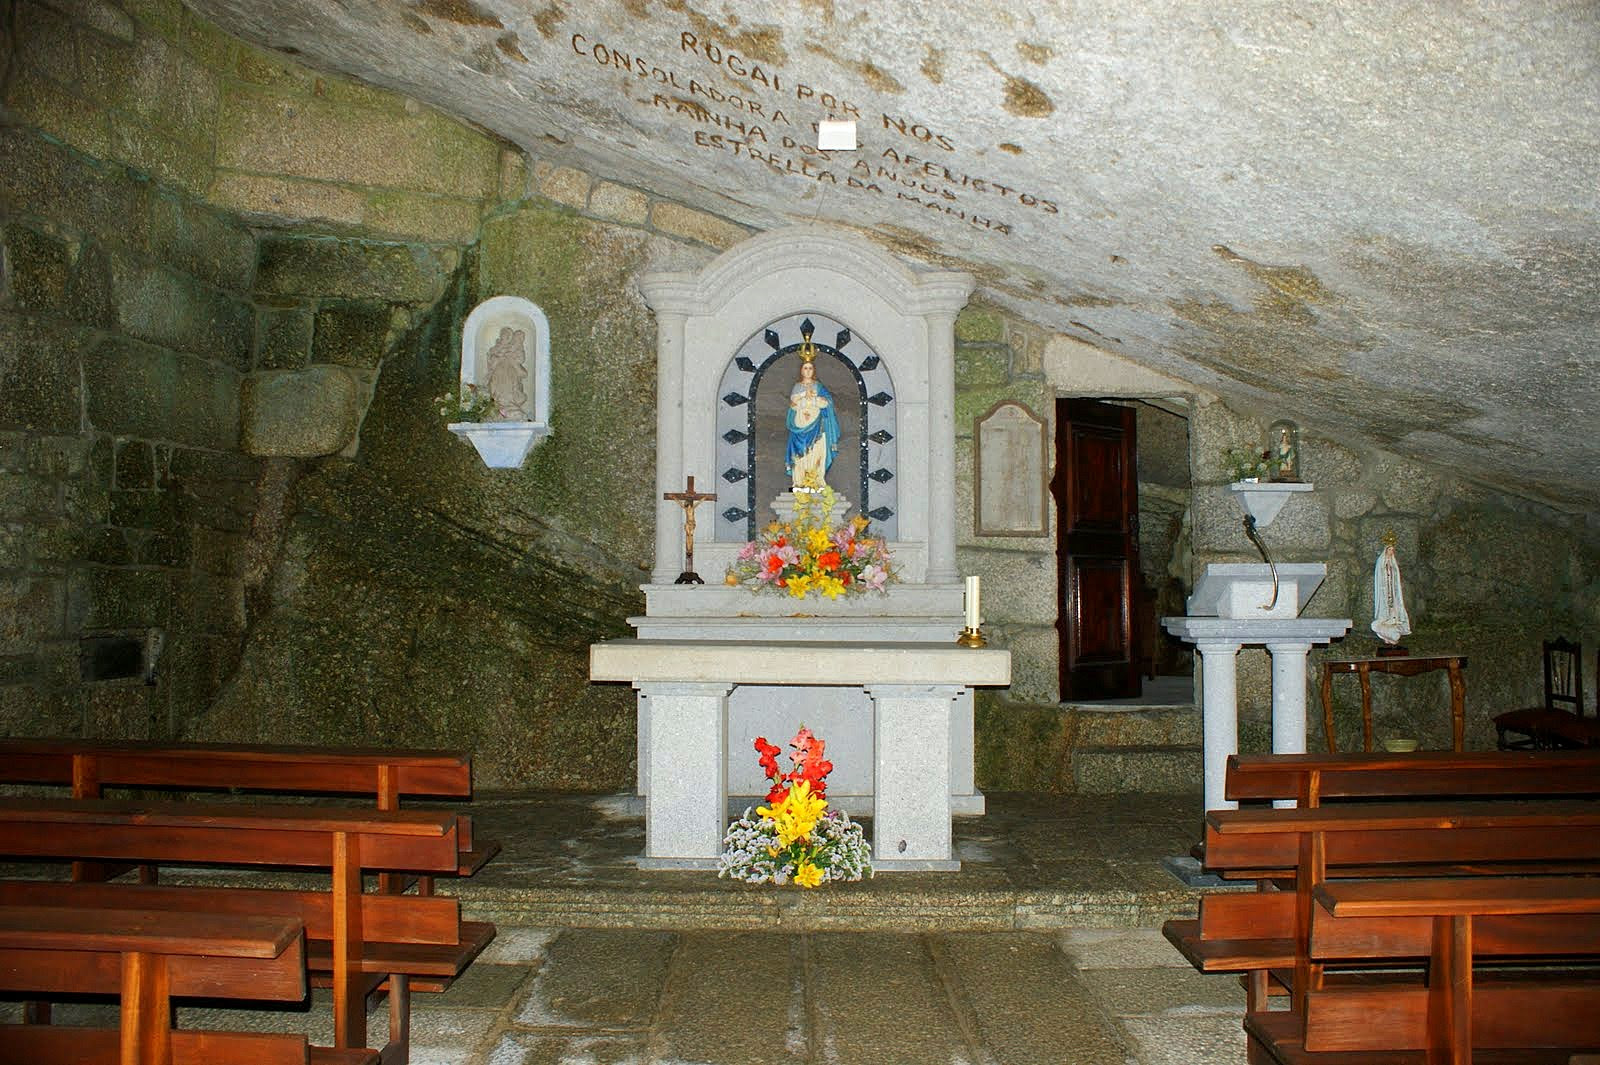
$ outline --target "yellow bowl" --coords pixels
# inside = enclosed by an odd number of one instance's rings
[[[1408,753],[1416,751],[1418,747],[1418,740],[1409,738],[1396,738],[1383,740],[1383,748],[1390,753]]]

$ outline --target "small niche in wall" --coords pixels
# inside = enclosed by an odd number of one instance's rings
[[[145,641],[141,636],[119,635],[84,636],[80,641],[80,678],[87,682],[108,681],[143,676],[145,657]]]
[[[471,311],[463,327],[460,375],[460,395],[482,405],[475,420],[449,423],[448,429],[473,444],[488,467],[496,468],[520,467],[531,449],[549,435],[550,379],[549,323],[542,309],[524,298],[503,295],[487,299]]]

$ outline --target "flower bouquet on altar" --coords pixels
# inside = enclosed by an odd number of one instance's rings
[[[823,758],[825,743],[802,726],[791,743],[794,769],[784,774],[777,761],[782,750],[760,736],[753,743],[770,784],[767,806],[757,808],[754,820],[749,809],[728,827],[717,875],[759,884],[771,882],[780,885],[792,882],[809,889],[827,881],[858,881],[872,875],[869,846],[860,827],[841,811],[827,809],[826,778],[834,766]]]
[[[828,520],[836,499],[833,489],[825,487],[821,491],[797,493],[793,520],[771,523],[757,539],[745,543],[727,572],[727,584],[747,586],[756,591],[777,590],[799,599],[814,591],[833,600],[843,595],[859,595],[870,589],[882,593],[887,583],[895,580],[887,547],[883,539],[866,535],[868,520],[859,516],[836,526]]]

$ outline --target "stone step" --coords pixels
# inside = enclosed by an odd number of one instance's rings
[[[1076,791],[1080,794],[1118,794],[1201,793],[1203,778],[1202,752],[1199,744],[1155,744],[1149,745],[1087,746],[1076,749],[1072,756],[1072,770]]]
[[[1199,745],[1202,741],[1202,722],[1199,707],[1192,705],[1166,707],[1110,708],[1067,704],[1067,708],[1075,717],[1076,743],[1079,748]]]

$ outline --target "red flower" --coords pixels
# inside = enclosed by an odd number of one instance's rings
[[[779,783],[775,783],[768,793],[767,798],[768,805],[775,805],[784,801],[788,796],[789,788]]]
[[[842,584],[847,586],[852,583],[853,579],[852,575],[847,570],[841,574],[840,580]]]
[[[832,762],[817,758],[812,758],[807,760],[795,774],[791,774],[791,779],[802,779],[810,782],[812,793],[820,798],[826,798],[826,777],[831,773],[833,766]]]
[[[782,569],[784,564],[783,559],[775,553],[765,558],[765,570],[768,575],[775,574]]]
[[[777,757],[781,752],[781,748],[771,744],[763,737],[757,737],[754,743],[754,748],[760,753],[759,762],[766,776],[770,779],[777,780],[780,776]]]
[[[825,571],[832,571],[838,569],[842,560],[838,551],[826,551],[817,557],[817,564]]]

